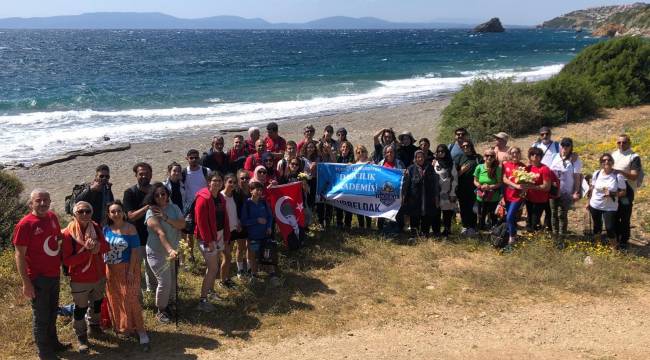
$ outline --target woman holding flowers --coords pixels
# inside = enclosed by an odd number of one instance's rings
[[[544,153],[540,148],[530,147],[528,151],[529,164],[525,171],[536,175],[533,182],[526,191],[526,205],[528,214],[527,227],[529,232],[541,229],[541,216],[547,206],[550,199],[549,195],[551,184],[551,170],[545,165],[541,163]]]
[[[495,212],[497,206],[501,198],[502,173],[502,169],[496,156],[496,152],[492,149],[489,149],[484,152],[483,157],[485,162],[476,166],[474,173],[474,185],[476,188],[476,200],[478,203],[479,230],[488,230],[496,224],[497,218]],[[486,224],[486,218],[489,218],[489,228]]]
[[[511,147],[508,151],[508,158],[503,164],[503,182],[505,186],[504,195],[504,199],[507,211],[506,218],[506,222],[508,227],[509,239],[509,245],[516,243],[517,224],[518,216],[521,206],[524,202],[525,192],[529,183],[534,182],[535,175],[526,172],[526,166],[521,160],[521,149],[518,147]]]
[[[614,159],[610,154],[606,153],[600,156],[600,162],[601,168],[593,173],[592,177],[592,181],[589,192],[589,201],[588,206],[593,222],[593,232],[595,236],[601,234],[604,220],[606,232],[606,238],[612,247],[616,247],[616,215],[619,203],[618,199],[625,197],[627,185],[624,177],[617,171],[613,169]],[[601,239],[602,243],[606,243],[605,239]]]

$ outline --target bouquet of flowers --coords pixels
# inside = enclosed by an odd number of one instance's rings
[[[520,184],[534,184],[538,178],[539,174],[526,171],[525,167],[519,167],[513,171],[512,177],[515,183]]]
[[[310,176],[306,173],[304,172],[300,172],[297,177],[299,181],[305,181],[309,180]]]
[[[517,184],[534,184],[538,178],[539,174],[526,171],[525,167],[521,166],[513,171],[512,176],[513,181]],[[519,195],[521,198],[525,198],[527,194],[527,190],[521,190]]]

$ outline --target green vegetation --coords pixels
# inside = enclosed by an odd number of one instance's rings
[[[598,102],[601,106],[610,107],[618,107],[634,105],[650,102],[650,41],[636,37],[623,37],[599,43],[591,46],[582,51],[578,56],[565,66],[559,75],[567,77],[579,79],[593,85],[598,97]]]
[[[582,121],[596,114],[600,108],[636,105],[650,102],[650,41],[641,38],[623,37],[599,43],[585,49],[558,74],[550,79],[532,84],[524,82],[516,83],[511,79],[478,79],[464,86],[453,98],[449,106],[443,111],[440,133],[440,140],[451,140],[453,130],[458,127],[467,127],[475,141],[487,140],[490,134],[505,130],[512,136],[522,135],[538,129],[540,125],[555,125],[571,121]]]
[[[20,195],[24,188],[24,186],[16,176],[6,171],[0,171],[0,205],[0,232],[0,250],[7,248],[11,243],[11,236],[15,225],[19,220],[27,211],[27,207],[25,201],[21,200]]]

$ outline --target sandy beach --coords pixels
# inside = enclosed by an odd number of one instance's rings
[[[74,184],[92,180],[96,166],[100,164],[107,164],[111,169],[111,180],[115,197],[121,198],[124,190],[136,183],[132,171],[132,165],[139,161],[149,162],[153,167],[153,181],[161,181],[165,179],[167,166],[172,160],[186,165],[185,155],[188,149],[195,148],[202,152],[209,150],[212,136],[223,129],[218,126],[203,128],[200,135],[178,136],[155,142],[133,143],[129,150],[99,154],[94,156],[82,157],[49,166],[15,170],[16,175],[20,177],[28,190],[39,186],[50,191],[52,198],[52,208],[63,214],[65,196],[69,195]],[[317,130],[316,135],[320,136],[326,125],[331,125],[335,128],[344,127],[348,130],[348,139],[354,144],[364,144],[368,146],[372,144],[372,136],[379,128],[392,127],[396,132],[409,131],[417,138],[428,137],[434,144],[441,112],[448,103],[449,98],[410,104],[403,104],[398,106],[309,118],[279,121],[280,135],[287,140],[299,141],[302,137],[302,130],[305,125],[312,124]],[[248,136],[243,132],[234,132],[224,135],[227,150],[232,143],[232,137],[239,133]],[[52,157],[43,156],[42,161]],[[263,137],[266,129],[262,129]]]

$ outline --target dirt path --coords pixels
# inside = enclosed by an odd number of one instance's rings
[[[423,316],[424,320],[416,324],[393,322],[379,328],[367,328],[342,331],[336,335],[317,338],[303,337],[284,339],[275,344],[259,343],[223,352],[201,352],[195,354],[200,358],[258,358],[262,356],[266,359],[391,359],[399,358],[420,359],[647,359],[650,340],[647,335],[650,322],[647,309],[650,302],[647,290],[631,296],[605,300],[581,299],[559,303],[538,303],[506,311],[502,309],[472,317],[458,317],[467,312],[448,309],[438,312],[433,310]]]

